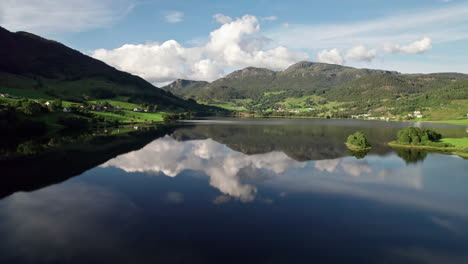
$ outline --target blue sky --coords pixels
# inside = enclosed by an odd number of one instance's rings
[[[468,1],[452,0],[340,1],[336,0],[320,1],[275,1],[257,0],[224,1],[100,0],[3,0],[0,4],[0,24],[12,31],[24,30],[54,39],[123,70],[139,75],[158,86],[178,78],[213,80],[234,70],[249,66],[265,67],[276,70],[282,70],[291,64],[301,60],[317,61],[358,67],[377,68],[407,72],[441,72],[454,71],[468,73]]]

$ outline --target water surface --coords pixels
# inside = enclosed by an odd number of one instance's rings
[[[26,192],[18,191],[0,200],[0,263],[6,263],[468,263],[468,162],[456,156],[422,152],[396,151],[386,146],[386,142],[393,140],[398,129],[413,124],[347,120],[243,120],[224,119],[185,123],[166,133],[161,134],[134,150],[107,159],[101,164],[63,182]],[[358,130],[365,131],[373,148],[364,158],[350,155],[343,144],[347,136]],[[424,125],[433,127],[448,136],[466,136],[465,127],[442,125]],[[10,170],[9,175],[1,175],[4,179],[16,177]],[[38,170],[34,176],[43,177]],[[62,166],[51,162],[50,166]]]

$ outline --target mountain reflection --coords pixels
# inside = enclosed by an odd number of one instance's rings
[[[209,179],[209,184],[217,189],[224,195],[246,202],[255,200],[259,184],[277,185],[280,192],[304,191],[304,188],[314,191],[335,192],[342,190],[349,193],[369,196],[377,193],[368,190],[365,185],[371,184],[397,187],[415,190],[423,188],[422,176],[420,168],[407,167],[405,163],[395,155],[385,158],[393,160],[391,167],[383,165],[377,161],[382,158],[375,156],[358,160],[352,157],[302,162],[296,161],[282,152],[275,151],[263,154],[249,155],[232,150],[225,145],[210,139],[200,140],[178,141],[168,135],[153,141],[140,150],[121,155],[105,163],[100,167],[116,167],[128,172],[139,172],[151,175],[164,175],[170,177],[175,177],[187,171],[194,171],[206,175]],[[229,198],[222,196],[215,203],[220,203]]]

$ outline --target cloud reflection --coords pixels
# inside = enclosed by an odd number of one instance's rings
[[[129,172],[142,172],[157,175],[162,174],[171,177],[175,177],[185,170],[201,172],[208,176],[210,185],[218,189],[223,194],[211,201],[215,204],[222,204],[230,201],[229,196],[244,202],[249,202],[254,200],[263,201],[257,196],[258,188],[268,188],[277,191],[280,197],[290,194],[301,192],[313,192],[336,193],[361,197],[387,203],[394,203],[424,209],[436,210],[468,217],[466,210],[459,210],[463,203],[463,199],[451,202],[451,196],[441,195],[436,192],[425,190],[424,181],[424,175],[428,173],[421,164],[417,166],[409,166],[395,155],[383,157],[369,155],[364,159],[357,160],[353,157],[347,157],[328,160],[301,162],[294,160],[282,152],[275,151],[263,154],[247,155],[233,150],[211,139],[186,141],[177,141],[168,135],[156,140],[139,150],[119,156],[100,166],[103,167],[116,167]]]
[[[53,263],[86,255],[92,256],[112,255],[118,255],[118,252],[112,252],[116,248],[124,248],[128,246],[115,231],[115,226],[110,225],[107,220],[109,215],[117,216],[112,220],[120,227],[130,224],[137,210],[136,206],[126,198],[106,188],[85,184],[70,183],[61,185],[55,185],[33,193],[17,193],[0,202],[0,232],[2,236],[0,246],[0,252],[15,252],[22,261],[33,263]]]
[[[230,150],[224,145],[210,139],[204,140],[196,140],[180,142],[168,136],[166,136],[152,142],[140,150],[121,155],[100,166],[107,167],[111,166],[119,168],[127,172],[143,172],[153,174],[157,174],[162,173],[167,176],[172,177],[176,176],[185,170],[192,170],[201,171],[210,177],[210,185],[218,189],[224,194],[237,198],[242,201],[246,202],[254,200],[258,189],[254,185],[244,182],[250,180],[257,180],[261,177],[269,177],[284,173],[287,169],[304,167],[307,163],[295,161],[282,152],[273,152],[265,154],[248,155]]]

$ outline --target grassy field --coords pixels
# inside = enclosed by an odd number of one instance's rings
[[[246,108],[244,107],[239,107],[228,104],[209,104],[207,105],[214,106],[222,108],[229,110],[239,111],[242,110],[246,110]]]
[[[123,123],[137,122],[141,122],[141,120],[135,120],[129,117],[112,113],[110,112],[102,112],[92,111],[92,113],[103,117],[107,119],[114,120],[116,120]]]
[[[123,123],[144,122],[159,122],[163,121],[163,112],[149,113],[140,112],[136,112],[124,110],[124,112],[123,110],[124,115],[121,115],[109,112],[104,112],[92,111],[92,113],[102,116],[108,119],[114,120],[118,120],[118,121]]]
[[[24,89],[8,88],[0,87],[0,93],[8,93],[6,94],[33,99],[45,99],[50,100],[54,98],[50,96],[43,93],[42,92],[30,89]]]
[[[445,138],[441,139],[441,142],[448,143],[449,143],[455,146],[456,147],[468,148],[468,138],[466,137],[464,138]]]
[[[99,102],[107,102],[114,107],[118,107],[117,106],[127,109],[129,109],[140,108],[141,110],[141,106],[140,105],[126,102],[114,100],[107,100],[103,99],[105,100],[99,100],[89,101],[89,103],[95,104],[99,104]]]
[[[452,100],[450,104],[443,105],[430,109],[430,121],[443,121],[448,120],[452,121],[453,120],[458,121],[458,119],[466,118],[468,113],[468,100]],[[455,121],[451,123],[456,123]]]
[[[141,122],[158,122],[163,121],[163,116],[162,118],[163,112],[148,113],[142,112],[136,112],[125,110],[124,111],[126,116],[128,117],[132,117],[136,119],[141,120]]]

